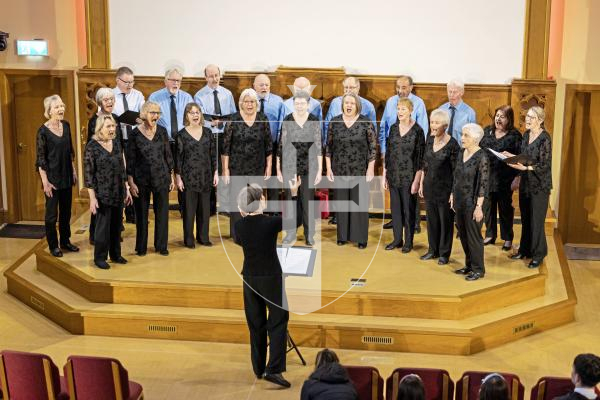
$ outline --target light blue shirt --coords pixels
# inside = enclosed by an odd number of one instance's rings
[[[343,96],[340,96],[333,99],[330,104],[325,120],[324,125],[324,130],[325,142],[327,139],[327,130],[331,119],[337,116],[342,114],[342,100]],[[374,107],[372,103],[366,99],[359,96],[361,104],[361,115],[365,116],[372,122],[375,130],[377,130],[376,116],[376,112]]]
[[[221,115],[228,115],[236,113],[237,110],[233,96],[231,91],[220,85],[213,89],[206,85],[195,94],[194,101],[200,105],[202,113],[211,115],[215,115],[214,100],[214,90],[217,90],[217,95],[221,109]],[[212,127],[209,121],[205,121],[204,127],[205,126],[211,129],[212,133],[222,133],[224,130],[224,125],[220,128],[216,126]]]
[[[386,141],[388,137],[391,126],[397,122],[397,107],[399,99],[399,95],[394,95],[387,100],[380,124],[380,135],[379,133],[380,150],[381,154],[384,154],[386,150]],[[410,92],[408,98],[413,104],[413,110],[410,117],[423,129],[426,138],[429,131],[429,126],[427,113],[425,105],[422,99]]]
[[[322,125],[323,117],[322,108],[321,103],[317,100],[311,97],[309,101],[308,108],[309,113],[310,113],[317,117]],[[283,121],[289,114],[293,113],[294,109],[294,103],[293,97],[285,100],[282,107],[280,116],[279,121]],[[324,143],[325,135],[326,134],[322,133],[323,144]],[[323,126],[320,127],[323,128]]]
[[[132,88],[129,93],[125,95],[128,105],[128,110],[133,111],[139,112],[141,108],[145,101],[144,96],[139,90]],[[124,107],[123,98],[123,92],[117,87],[112,89],[115,98],[113,110],[113,114],[120,116],[125,111]],[[127,124],[121,124],[121,129],[123,136],[124,140],[128,140],[127,133]]]
[[[159,104],[161,111],[161,116],[157,123],[166,129],[169,137],[169,141],[175,140],[172,138],[171,125],[171,114],[170,112],[171,96],[170,92],[165,88],[164,88],[151,94],[148,98],[148,100]],[[175,103],[177,114],[177,121],[178,131],[182,129],[184,126],[183,122],[184,112],[186,105],[194,101],[192,97],[189,93],[179,89],[175,95]]]
[[[271,130],[271,134],[273,143],[276,143],[281,126],[282,122],[279,118],[282,112],[283,103],[283,99],[279,96],[272,93],[268,93],[264,99],[264,113],[269,121],[270,126]],[[258,105],[260,111],[260,101],[260,97]]]
[[[452,132],[447,132],[453,137],[461,144],[462,130],[463,126],[468,123],[476,123],[476,114],[474,110],[469,106],[461,100],[461,101],[456,107],[453,123],[453,127]],[[451,117],[450,103],[448,102],[439,107],[439,108],[447,111],[450,117]]]

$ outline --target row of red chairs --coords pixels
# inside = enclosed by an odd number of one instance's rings
[[[0,356],[0,376],[1,388],[0,397],[4,400],[16,399],[61,400],[143,400],[143,389],[141,385],[129,380],[127,371],[118,360],[110,358],[82,356],[69,356],[64,367],[64,377],[61,377],[58,368],[49,356],[42,354],[12,351],[1,351]]]
[[[404,376],[411,374],[417,374],[422,380],[425,388],[426,400],[478,400],[480,387],[483,378],[492,372],[474,371],[464,372],[460,380],[454,383],[446,370],[423,368],[399,368],[394,370],[385,383],[385,399],[393,400],[397,398],[399,383]],[[348,373],[358,392],[360,400],[384,400],[384,382],[378,370],[374,367],[354,366],[345,366]],[[574,390],[574,386],[570,378],[550,377],[541,377],[531,391],[530,400],[550,400]],[[508,384],[512,400],[524,400],[524,387],[517,375],[506,373],[501,373]]]

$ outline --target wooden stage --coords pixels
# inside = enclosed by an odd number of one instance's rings
[[[315,278],[307,290],[304,278],[287,278],[286,283],[290,298],[298,297],[291,305],[290,332],[299,346],[454,354],[470,354],[572,321],[576,301],[564,255],[557,235],[548,236],[549,255],[540,270],[528,270],[525,262],[512,260],[500,249],[501,243],[485,247],[486,277],[472,283],[452,271],[463,266],[464,257],[459,241],[455,240],[450,264],[440,267],[436,261],[421,261],[418,257],[427,251],[426,223],[422,222],[423,232],[415,236],[415,246],[413,252],[384,251],[385,244],[391,241],[391,230],[382,230],[382,219],[371,219],[368,248],[360,251],[354,244],[337,247],[335,226],[322,224],[316,247],[321,256],[315,270]],[[39,243],[5,272],[9,293],[74,334],[80,334],[248,343],[248,334],[243,311],[241,270],[242,252],[228,237],[229,219],[222,216],[211,221],[212,248],[198,246],[194,249],[183,248],[181,219],[171,211],[169,257],[154,254],[150,245],[148,255],[141,257],[134,255],[135,225],[126,224],[122,253],[130,262],[126,265],[112,265],[111,270],[100,270],[92,265],[93,248],[88,243],[87,225],[90,216],[86,212],[72,224],[73,242],[82,248],[79,253],[66,253],[60,260],[49,255],[45,242]],[[365,286],[352,286],[351,279],[365,278]],[[516,225],[517,244],[520,226]],[[220,239],[219,231],[223,232],[225,239]],[[312,308],[302,309],[308,302]]]

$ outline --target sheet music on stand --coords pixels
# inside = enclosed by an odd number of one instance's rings
[[[290,276],[300,276],[311,277],[313,273],[316,257],[317,250],[312,248],[304,247],[287,247],[277,246],[277,253],[281,266],[283,274]]]

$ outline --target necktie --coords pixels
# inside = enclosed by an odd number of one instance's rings
[[[125,93],[121,93],[123,102],[124,111],[129,111],[129,108]],[[127,141],[128,137],[132,130],[132,127],[129,125],[125,125],[126,135],[123,139]]]
[[[451,136],[453,136],[453,130],[454,120],[456,109],[454,106],[450,105],[451,114],[449,123],[448,128],[448,134]]]
[[[173,140],[175,136],[178,131],[177,115],[177,111],[175,101],[175,96],[171,94],[170,99],[171,97],[170,106],[170,119],[171,131],[170,140]]]
[[[264,99],[260,99],[260,112],[263,113],[264,113],[264,109],[265,99],[263,98]]]
[[[215,115],[222,115],[221,107],[220,102],[218,96],[218,91],[216,90],[213,91],[214,101],[214,111]],[[223,123],[219,123],[217,126],[218,129],[222,129],[224,125]]]

